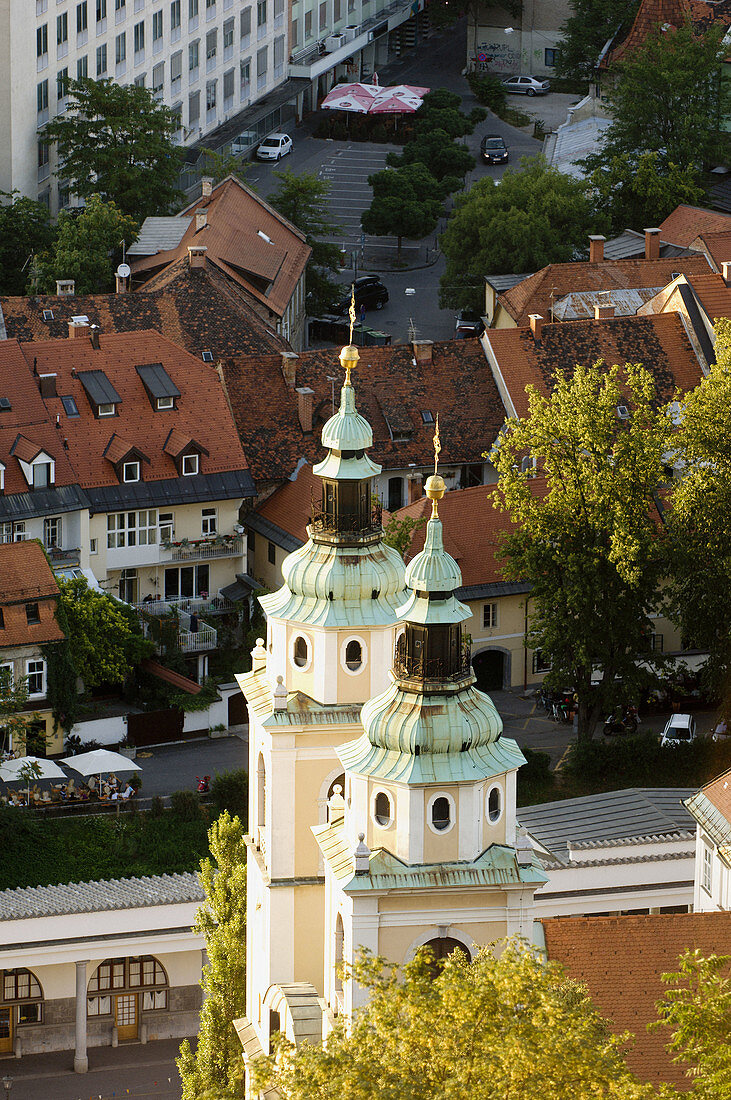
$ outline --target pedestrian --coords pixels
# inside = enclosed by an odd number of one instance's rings
[[[361,303],[360,312],[360,321],[361,325],[365,325],[366,310],[365,305]]]

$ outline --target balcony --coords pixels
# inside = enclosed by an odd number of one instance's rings
[[[56,546],[46,548],[46,552],[50,560],[52,567],[71,566],[80,564],[80,549],[63,549]]]
[[[187,630],[181,630],[178,634],[178,644],[182,653],[194,653],[216,648],[217,642],[217,631],[207,624],[200,622],[198,630],[194,632]]]
[[[296,52],[290,58],[289,77],[304,77],[312,80],[329,71],[352,56],[373,40],[386,32],[394,29],[411,17],[414,7],[412,0],[393,0],[372,15],[366,14],[360,26],[350,25],[344,31],[348,40],[340,48],[330,53],[324,51],[324,44],[315,43]],[[423,9],[423,3],[419,0],[419,10]]]
[[[140,601],[133,604],[136,610],[157,617],[162,617],[170,613],[177,614],[182,612],[187,614],[208,615],[220,614],[233,610],[235,606],[232,601],[221,595],[210,597],[183,597],[166,599],[157,598]]]
[[[243,552],[243,539],[234,536],[222,535],[204,539],[169,543],[165,542],[161,543],[160,561],[181,562],[179,561],[198,561],[216,558],[241,556]]]

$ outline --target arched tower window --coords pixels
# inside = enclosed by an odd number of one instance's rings
[[[445,796],[439,796],[434,801],[431,808],[431,821],[434,828],[440,832],[448,829],[451,823],[451,807],[449,799]]]
[[[345,656],[347,668],[351,671],[356,671],[361,667],[363,659],[362,645],[358,640],[352,639],[347,643]]]
[[[434,977],[438,976],[447,958],[455,951],[461,951],[467,958],[467,960],[471,962],[470,952],[463,943],[455,939],[448,937],[438,937],[430,940],[422,946],[431,950],[433,957],[431,969]]]
[[[392,819],[392,807],[390,798],[386,792],[381,791],[376,794],[374,805],[374,818],[377,824],[384,828],[390,826]]]
[[[296,666],[301,668],[307,666],[309,655],[307,640],[301,635],[295,639],[293,650],[293,659]]]

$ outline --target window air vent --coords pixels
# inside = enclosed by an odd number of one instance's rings
[[[7,411],[11,409],[11,403],[8,397],[0,397],[0,411]]]
[[[627,406],[623,405],[619,405],[617,408],[617,415],[620,420],[630,420],[630,412]]]
[[[44,309],[42,312],[42,320],[45,322],[49,322],[54,320],[54,315],[52,310],[48,309]]]
[[[202,351],[202,360],[208,363],[213,362],[213,356],[212,352],[208,351]]]

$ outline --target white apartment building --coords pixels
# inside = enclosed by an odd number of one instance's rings
[[[43,142],[43,128],[50,119],[67,109],[66,80],[89,76],[146,86],[173,109],[179,121],[178,139],[181,144],[193,144],[287,80],[288,17],[284,0],[35,0],[35,19],[28,0],[0,0],[0,188],[44,200],[54,213],[69,202],[68,188],[54,178],[55,152]]]

